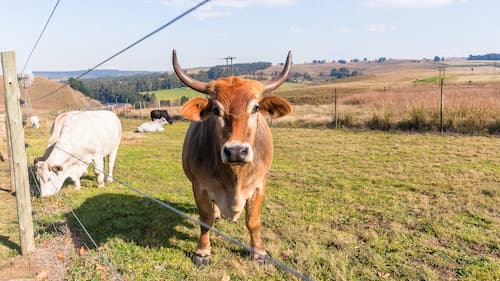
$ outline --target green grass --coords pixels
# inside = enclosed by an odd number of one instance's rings
[[[146,92],[141,92],[141,94],[155,94],[157,100],[168,100],[175,101],[180,100],[182,96],[185,96],[190,98],[195,97],[202,97],[206,96],[204,95],[186,87],[182,88],[180,88],[165,90],[150,91]]]
[[[439,83],[440,79],[440,77],[438,76],[432,76],[434,77],[429,77],[421,79],[417,79],[416,78],[415,83],[430,84],[434,84]]]
[[[390,134],[378,132],[357,132],[338,130],[273,128],[275,155],[268,181],[268,190],[262,213],[263,224],[262,237],[269,253],[277,259],[317,280],[500,280],[500,275],[500,191],[500,159],[497,154],[500,139],[495,137],[445,136],[426,134]],[[97,190],[94,176],[91,172],[82,182],[82,191],[74,191],[70,185],[62,189],[60,198],[34,199],[34,210],[40,209],[43,203],[55,207],[52,216],[36,216],[37,227],[49,221],[74,220],[64,210],[61,200],[72,206],[102,249],[126,280],[220,280],[229,276],[231,280],[295,280],[292,276],[270,265],[260,267],[239,247],[212,235],[212,265],[200,268],[193,265],[188,255],[196,248],[199,227],[116,183]],[[193,216],[197,216],[190,184],[183,174],[180,161],[182,141],[188,122],[176,122],[162,132],[135,139],[133,134],[126,134],[118,155],[115,177],[156,197]],[[110,280],[109,273],[98,270],[103,263],[94,251],[83,256],[73,255],[68,272],[68,280]],[[243,220],[233,223],[222,220],[216,223],[217,228],[246,243],[250,240]],[[43,151],[38,135],[27,133],[33,151]],[[124,131],[132,132],[139,121],[122,119]]]
[[[206,97],[206,95],[197,92],[187,87],[182,88],[178,88],[165,90],[150,91],[146,92],[141,92],[141,94],[155,94],[157,100],[168,100],[175,101],[180,100],[183,95],[190,98],[195,97]],[[275,92],[280,92],[306,88],[307,86],[302,84],[292,83],[288,83],[281,84],[280,88]]]

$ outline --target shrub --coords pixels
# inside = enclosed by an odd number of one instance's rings
[[[354,118],[353,114],[346,113],[338,119],[338,123],[340,127],[342,127],[349,128],[354,127]]]
[[[392,127],[391,119],[389,114],[386,114],[382,117],[378,114],[375,113],[367,122],[367,124],[368,128],[377,130],[384,130],[386,131],[391,129]]]
[[[493,134],[497,135],[500,134],[500,118],[496,118],[495,120],[491,122],[486,125],[486,128],[489,134]]]
[[[182,96],[180,100],[180,105],[184,105],[189,99],[190,98],[186,96]]]

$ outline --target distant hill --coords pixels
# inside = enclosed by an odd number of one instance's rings
[[[101,103],[95,100],[88,98],[78,91],[74,90],[68,86],[65,86],[56,92],[52,93],[52,91],[64,85],[44,77],[37,76],[28,91],[33,112],[33,114],[39,115],[47,115],[50,113],[88,108],[96,108],[101,107]],[[5,111],[4,96],[3,78],[0,75],[0,113]],[[20,97],[24,100],[26,95],[26,89],[20,88]],[[23,112],[25,109],[23,106]]]
[[[101,70],[95,70],[85,75],[82,79],[87,79],[108,77],[129,76],[145,74],[154,73],[150,71],[126,71],[110,69],[105,69]],[[50,79],[59,79],[63,80],[68,79],[72,76],[74,78],[82,74],[88,70],[77,70],[73,71],[35,71],[32,73],[36,76],[41,76],[46,77]]]

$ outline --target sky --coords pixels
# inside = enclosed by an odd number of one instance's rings
[[[294,63],[306,63],[315,60],[361,59],[366,58],[371,60],[380,57],[399,59],[411,59],[432,58],[436,55],[446,57],[465,57],[471,54],[500,53],[500,1],[494,0],[212,0],[191,14],[183,18],[103,65],[99,69],[170,71],[172,49],[176,49],[180,64],[184,68],[225,64],[224,57],[231,56],[236,57],[233,63],[245,63],[261,61],[279,63],[284,61],[288,50],[292,51]],[[202,0],[61,0],[27,66],[27,71],[60,71],[89,69],[171,20]],[[18,73],[20,72],[57,0],[0,0],[2,11],[0,18],[0,51],[16,51]]]

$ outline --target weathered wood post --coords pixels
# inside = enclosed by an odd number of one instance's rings
[[[444,73],[445,71],[443,67],[440,67],[439,71],[440,85],[440,133],[443,134],[444,130],[443,124],[444,112],[444,94],[443,90],[444,84]]]
[[[336,129],[338,124],[337,113],[337,90],[335,87],[334,92],[334,121],[335,127]]]
[[[440,81],[440,133],[443,134],[444,130],[443,126],[443,122],[444,104],[444,94],[443,92],[444,78],[441,78]]]
[[[143,118],[143,105],[141,101],[139,101],[140,113],[140,117],[142,121]]]
[[[5,104],[7,116],[7,122],[6,126],[9,133],[9,144],[11,167],[13,171],[14,181],[16,188],[16,195],[20,242],[21,246],[21,254],[25,255],[31,252],[35,249],[30,192],[30,187],[28,174],[27,159],[25,151],[25,139],[20,106],[19,102],[20,94],[17,77],[15,58],[15,51],[1,52],[1,58],[3,73],[5,96]]]

